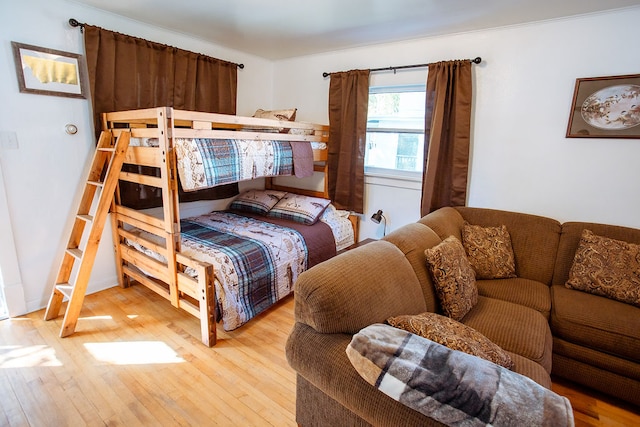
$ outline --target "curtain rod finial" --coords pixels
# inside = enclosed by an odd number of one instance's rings
[[[477,57],[471,61],[472,63],[476,64],[480,64],[482,60],[481,57]]]

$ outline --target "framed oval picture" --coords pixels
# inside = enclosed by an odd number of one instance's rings
[[[580,78],[576,80],[574,94],[566,137],[597,138],[640,138],[640,74],[637,75],[627,75],[591,78]]]

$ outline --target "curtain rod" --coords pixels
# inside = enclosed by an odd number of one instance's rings
[[[71,27],[80,27],[81,32],[82,32],[86,24],[80,22],[73,18],[70,18],[68,22]],[[233,63],[234,62],[226,61],[231,63],[231,64],[235,64],[238,68],[242,69],[244,68],[244,64],[240,63]]]
[[[394,66],[381,68],[369,69],[370,72],[388,71],[392,71],[396,72],[396,70],[402,69],[417,68],[428,67],[430,64],[416,64],[414,65]],[[477,64],[481,63],[481,57],[477,57],[473,59],[468,59],[472,63]],[[323,72],[323,77],[329,77],[332,73]]]

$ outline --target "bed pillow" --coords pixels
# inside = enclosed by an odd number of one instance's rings
[[[284,121],[295,121],[296,114],[297,110],[295,107],[291,109],[275,110],[267,110],[259,109],[255,111],[253,117],[260,118],[275,120]],[[276,132],[285,133],[289,132],[289,129],[281,128],[275,129],[275,128],[270,131]]]
[[[229,209],[237,211],[255,213],[266,215],[272,207],[276,205],[278,201],[284,197],[287,193],[282,191],[268,190],[249,190],[244,192],[235,198],[230,205]]]
[[[461,319],[477,304],[478,292],[475,280],[475,273],[468,260],[462,243],[455,236],[450,236],[434,247],[424,250],[428,269],[432,277],[441,308],[446,315],[456,320]]]
[[[513,368],[513,362],[508,354],[499,346],[474,329],[452,319],[435,313],[427,312],[416,315],[402,315],[389,318],[387,323],[393,326],[434,341],[449,348],[477,356],[509,369]]]
[[[269,217],[281,218],[290,220],[304,224],[309,225],[315,224],[321,215],[330,203],[330,200],[291,193],[287,193],[268,213]]]
[[[345,351],[353,367],[362,378],[380,391],[398,402],[446,425],[494,425],[535,426],[548,425],[569,427],[574,425],[573,411],[567,398],[543,387],[527,377],[477,357],[451,349],[417,335],[384,324],[373,324],[355,334]]]
[[[585,228],[582,234],[566,284],[567,288],[578,290],[613,299],[640,307],[640,245],[634,244],[597,235]]]
[[[511,242],[510,235],[505,225],[494,227],[485,227],[477,225],[472,225],[466,222],[462,229],[462,242],[469,261],[475,272],[477,279],[489,279],[512,278],[516,277],[515,266],[515,258]]]

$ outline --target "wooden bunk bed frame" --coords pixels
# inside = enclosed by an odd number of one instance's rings
[[[160,177],[128,172],[120,172],[119,180],[160,188],[162,193],[162,217],[123,206],[117,189],[111,209],[111,219],[118,279],[121,287],[128,287],[135,281],[147,287],[171,302],[173,306],[180,308],[200,319],[202,343],[212,347],[216,342],[215,288],[213,266],[199,261],[181,253],[180,240],[180,206],[178,198],[178,186],[174,138],[209,138],[322,142],[328,145],[329,127],[323,125],[179,110],[168,107],[106,113],[102,115],[102,129],[111,132],[116,139],[124,132],[129,132],[132,138],[158,138],[158,147],[129,146],[123,163],[135,165],[157,167],[160,172]],[[267,188],[296,192],[300,194],[327,198],[327,149],[314,149],[314,170],[325,174],[324,191],[316,191],[280,186],[273,183],[271,178],[266,179]],[[162,263],[125,243],[126,239],[161,254],[168,262]],[[165,244],[159,244],[130,231],[132,226],[158,237]],[[310,135],[282,133],[282,129],[301,129]],[[188,266],[197,272],[196,278],[184,273]],[[357,217],[352,215],[350,219],[356,232]]]

